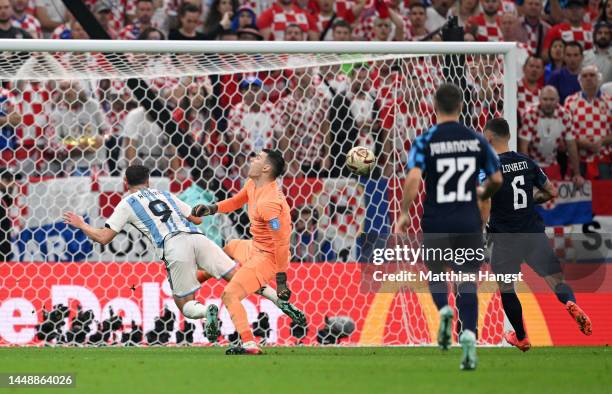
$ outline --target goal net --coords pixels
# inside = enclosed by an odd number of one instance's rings
[[[8,40],[1,41],[0,72],[0,113],[3,204],[11,223],[2,227],[2,261],[0,265],[0,344],[206,344],[200,322],[184,319],[174,304],[164,266],[155,259],[152,246],[134,228],[123,232],[104,247],[62,223],[62,212],[70,210],[84,216],[90,224],[101,228],[126,190],[121,174],[128,164],[141,163],[152,169],[152,187],[173,192],[190,205],[218,201],[236,193],[245,181],[250,155],[266,147],[281,150],[289,168],[281,182],[292,210],[293,222],[289,276],[295,304],[306,312],[309,324],[306,329],[291,327],[289,319],[271,302],[253,295],[244,301],[249,317],[269,344],[283,344],[424,345],[434,343],[438,316],[425,283],[372,289],[364,285],[363,234],[391,234],[398,214],[408,149],[415,138],[435,123],[432,95],[442,81],[457,83],[464,92],[463,122],[480,132],[489,117],[504,116],[515,125],[516,68],[511,57],[513,44],[415,43],[253,43],[201,43]],[[500,344],[505,318],[496,289],[481,289],[478,336],[481,344]],[[243,211],[206,218],[200,229],[219,246],[232,239],[249,238],[247,213]],[[377,155],[376,167],[369,178],[349,175],[344,166],[346,151],[357,145],[367,146]],[[219,304],[224,283],[212,280],[205,283],[197,296],[202,302]],[[231,340],[234,329],[226,309],[221,307],[223,341]],[[414,204],[411,232],[418,233],[421,195]]]

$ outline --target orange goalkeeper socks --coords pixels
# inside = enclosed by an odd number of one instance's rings
[[[231,281],[226,287],[222,295],[222,300],[229,312],[231,318],[236,330],[241,336],[243,342],[254,341],[254,337],[248,323],[246,311],[241,303],[241,299],[243,298],[244,291],[241,286]]]

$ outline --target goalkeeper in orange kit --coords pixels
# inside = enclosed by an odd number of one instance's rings
[[[246,311],[240,301],[255,292],[276,278],[278,297],[289,305],[288,301],[292,292],[288,289],[286,272],[290,257],[289,249],[292,226],[289,206],[276,181],[285,171],[285,161],[278,151],[265,149],[250,160],[249,179],[242,190],[233,197],[212,205],[198,205],[193,208],[192,214],[199,217],[218,213],[228,213],[236,210],[247,204],[252,240],[234,240],[229,242],[223,250],[242,265],[234,276],[226,286],[222,295],[222,299],[243,342],[242,347],[228,349],[227,354],[261,354],[262,350],[257,345],[247,319]],[[298,316],[294,321],[305,327],[306,319],[302,312],[295,308],[292,312]]]

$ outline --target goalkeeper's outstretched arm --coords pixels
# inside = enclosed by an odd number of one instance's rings
[[[242,207],[247,203],[248,199],[246,188],[242,188],[237,194],[230,198],[222,201],[216,204],[207,205],[201,204],[194,206],[192,210],[191,215],[197,217],[212,215],[218,212],[221,213],[229,213],[234,211]]]

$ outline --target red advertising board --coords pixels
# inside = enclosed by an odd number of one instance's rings
[[[79,303],[84,309],[91,309],[98,321],[109,318],[109,307],[124,318],[124,328],[129,331],[132,319],[146,331],[153,328],[153,322],[165,305],[176,313],[179,322],[174,329],[181,328],[182,320],[172,301],[164,267],[161,263],[142,263],[0,263],[0,345],[34,345],[40,343],[35,337],[35,326],[42,321],[42,311],[60,303],[70,306],[73,316]],[[293,263],[289,273],[295,296],[294,302],[308,314],[309,330],[304,342],[308,344],[316,343],[316,331],[323,327],[325,316],[347,316],[355,321],[356,330],[342,342],[357,345],[397,345],[433,343],[437,322],[435,308],[424,286],[400,289],[380,289],[376,292],[365,291],[361,279],[363,265],[356,263]],[[612,342],[612,320],[608,309],[612,302],[612,292],[606,286],[594,291],[578,282],[574,285],[579,303],[590,315],[593,321],[593,336],[583,336],[562,306],[550,292],[546,291],[541,279],[529,272],[519,292],[524,308],[525,319],[529,335],[534,345],[599,345]],[[499,345],[504,328],[504,318],[498,293],[485,291],[480,293],[479,330],[481,343]],[[289,321],[270,301],[254,296],[244,301],[251,322],[261,311],[269,313],[272,332],[269,342],[277,344],[296,343],[290,334]],[[223,282],[213,280],[205,284],[197,295],[203,302],[220,304],[224,335],[234,331],[227,312],[220,302]],[[200,326],[196,324],[195,343],[206,343]],[[610,284],[609,274],[604,270],[602,280]]]

